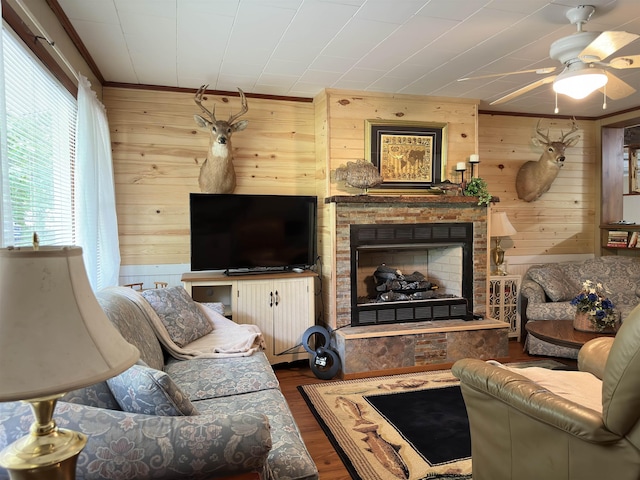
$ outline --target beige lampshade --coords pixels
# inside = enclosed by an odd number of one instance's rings
[[[10,248],[0,249],[0,401],[26,400],[69,391],[102,381],[121,373],[135,363],[139,356],[137,348],[125,341],[103,312],[90,286],[83,260],[81,247],[66,247]]]
[[[517,232],[509,220],[505,212],[491,212],[491,222],[490,235],[493,237],[499,237],[510,236],[516,234]]]

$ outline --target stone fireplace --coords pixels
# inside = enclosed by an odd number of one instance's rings
[[[508,353],[508,324],[486,318],[488,267],[487,207],[477,205],[477,198],[451,195],[395,196],[362,195],[329,197],[325,202],[335,204],[335,289],[336,345],[345,377],[378,371],[416,369],[423,365],[438,363],[449,363],[463,357],[490,358],[506,357]],[[362,298],[370,298],[372,285],[370,277],[381,263],[410,275],[415,271],[425,274],[428,281],[437,285],[437,292],[447,298],[391,302],[387,305]]]

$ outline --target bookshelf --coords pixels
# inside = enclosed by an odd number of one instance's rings
[[[624,225],[618,224],[605,224],[600,226],[602,238],[602,248],[604,254],[613,255],[621,254],[626,255],[637,255],[640,251],[640,225],[634,224],[628,224]]]

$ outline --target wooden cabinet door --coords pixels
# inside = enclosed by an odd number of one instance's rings
[[[237,309],[234,313],[233,318],[235,322],[242,324],[254,324],[258,326],[262,332],[267,346],[266,354],[271,362],[273,359],[274,348],[273,329],[273,318],[276,301],[273,289],[273,282],[269,280],[263,281],[257,280],[255,281],[247,280],[238,283],[237,292]]]
[[[313,324],[313,315],[310,311],[311,295],[309,284],[309,279],[292,279],[283,281],[276,281],[273,285],[276,302],[274,313],[273,325],[274,353],[279,361],[289,361],[307,358],[308,354],[304,348],[294,348],[301,343],[303,332]],[[284,352],[291,352],[286,355],[280,355]]]

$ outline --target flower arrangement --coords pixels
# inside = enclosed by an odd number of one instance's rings
[[[608,328],[614,328],[618,320],[618,316],[614,310],[614,306],[610,299],[606,296],[606,291],[601,283],[595,283],[587,279],[583,284],[583,290],[571,301],[571,305],[577,306],[577,313],[583,313],[587,314],[590,321],[596,331],[602,331]]]

